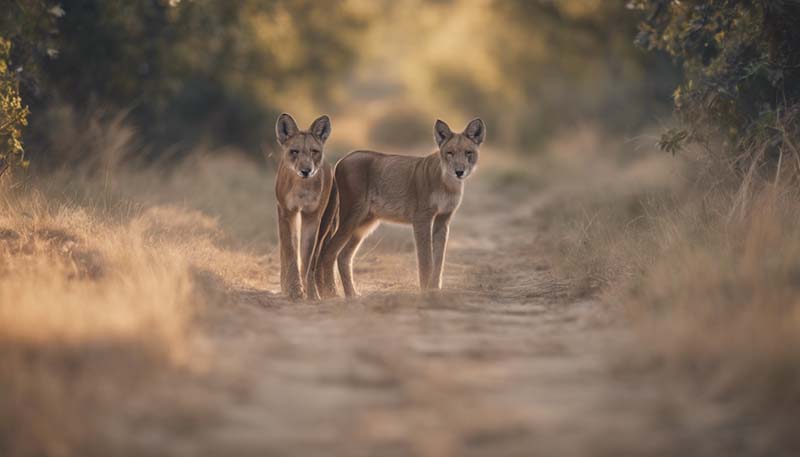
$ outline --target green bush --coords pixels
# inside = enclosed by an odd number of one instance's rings
[[[0,36],[0,176],[4,173],[9,166],[20,163],[24,164],[22,143],[21,139],[23,126],[27,125],[28,107],[23,105],[18,89],[18,85],[13,75],[13,71],[10,67],[10,57],[11,43]]]
[[[35,150],[37,162],[59,167],[58,158],[48,155],[52,145],[46,143],[47,131],[59,128],[49,123],[44,113],[53,106],[71,105],[79,117],[90,117],[92,109],[104,112],[126,112],[143,145],[155,146],[144,150],[146,158],[179,157],[199,142],[210,146],[233,145],[260,156],[261,146],[272,136],[274,116],[284,108],[286,90],[306,95],[314,102],[325,102],[333,84],[353,64],[366,20],[364,13],[345,0],[318,2],[311,0],[210,0],[206,1],[156,0],[136,1],[124,0],[16,0],[0,9],[0,36],[13,43],[11,58],[21,97],[35,114],[26,137],[31,150]]]
[[[6,3],[0,11],[0,176],[11,166],[26,166],[23,147],[23,130],[28,125],[29,109],[23,98],[23,92],[26,86],[34,93],[37,89],[38,62],[44,56],[55,55],[53,43],[55,21],[64,12],[59,6],[50,4],[43,0],[28,0],[23,2],[14,1]]]
[[[748,169],[754,161],[775,160],[789,150],[798,153],[791,143],[797,138],[800,106],[800,3],[796,0],[723,0],[711,2],[698,0],[636,0],[629,3],[630,7],[647,12],[646,20],[641,23],[637,43],[646,49],[664,51],[684,67],[685,79],[674,94],[676,112],[685,123],[684,131],[670,130],[661,141],[662,147],[674,151],[686,140],[706,140],[720,136],[735,147],[730,149],[746,155],[737,157],[739,168]]]

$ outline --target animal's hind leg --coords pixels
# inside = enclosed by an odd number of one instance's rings
[[[340,253],[337,260],[340,276],[346,297],[353,297],[359,295],[354,285],[352,263],[355,255],[364,239],[369,233],[374,226],[375,221],[366,221],[354,230],[352,235]]]
[[[363,209],[356,207],[343,207],[339,210],[341,219],[338,229],[328,243],[324,245],[319,262],[320,262],[319,271],[320,276],[319,287],[319,292],[322,297],[332,297],[337,295],[336,290],[334,274],[334,264],[342,250],[353,235],[356,229],[362,222],[367,214]]]
[[[323,288],[324,280],[324,266],[322,262],[322,253],[327,245],[328,246],[334,234],[338,227],[338,220],[330,226],[326,227],[325,232],[320,234],[312,261],[312,271],[309,272],[310,278],[314,284],[315,290],[314,300],[315,299],[321,298],[320,292]],[[334,285],[334,294],[335,292],[335,283]],[[336,281],[330,281],[333,283]]]

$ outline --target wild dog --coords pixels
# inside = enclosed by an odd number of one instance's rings
[[[324,146],[331,133],[331,123],[329,117],[324,115],[315,120],[307,131],[300,131],[296,122],[288,113],[280,114],[276,124],[276,137],[282,151],[277,170],[275,188],[277,205],[281,270],[280,274],[281,290],[292,299],[319,298],[314,278],[318,256],[319,230],[331,192],[333,180],[332,167],[324,161]]]
[[[434,137],[438,150],[425,157],[394,155],[371,151],[355,151],[342,158],[335,167],[335,186],[338,193],[338,202],[332,200],[329,205],[338,204],[338,227],[323,245],[316,274],[317,286],[324,297],[337,295],[334,274],[334,262],[338,262],[339,273],[346,297],[358,296],[353,279],[352,261],[361,243],[382,221],[387,221],[412,225],[416,246],[420,289],[440,289],[442,285],[442,274],[451,217],[459,206],[462,198],[464,182],[476,168],[480,145],[484,142],[486,130],[483,120],[475,119],[469,123],[462,133],[453,133],[445,122],[437,120],[434,126]]]

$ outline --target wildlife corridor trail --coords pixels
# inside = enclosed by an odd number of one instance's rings
[[[453,221],[445,271],[445,291],[424,294],[416,291],[416,268],[410,229],[401,226],[373,234],[355,261],[355,277],[363,297],[355,300],[336,299],[315,303],[293,303],[262,290],[235,290],[228,297],[229,305],[212,310],[203,318],[209,345],[219,361],[207,379],[192,384],[190,395],[178,386],[184,396],[205,399],[190,415],[207,417],[177,433],[172,427],[151,432],[141,448],[168,453],[165,443],[181,455],[418,456],[567,456],[668,455],[677,445],[703,441],[702,417],[684,417],[687,401],[680,392],[652,380],[618,374],[614,368],[619,352],[632,338],[596,300],[574,299],[567,286],[556,279],[550,265],[552,252],[537,236],[536,210],[548,197],[544,195],[514,200],[478,177],[467,185],[464,202]],[[278,290],[277,258],[269,262],[271,291]],[[181,424],[189,419],[178,413],[166,421]]]

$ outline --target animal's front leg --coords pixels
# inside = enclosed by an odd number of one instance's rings
[[[421,289],[426,289],[430,286],[429,284],[432,268],[432,243],[431,234],[433,217],[421,217],[413,222],[413,228],[417,253],[419,280]]]
[[[317,241],[321,214],[315,213],[309,214],[301,213],[301,258],[302,272],[305,286],[308,297],[315,300],[320,298],[316,286],[315,276],[317,255],[316,250],[320,248],[316,245]]]
[[[278,216],[281,260],[281,288],[283,293],[294,299],[299,299],[304,298],[304,290],[300,275],[300,270],[298,262],[297,235],[297,212],[288,211],[278,207]]]
[[[437,289],[442,289],[442,276],[449,231],[449,225],[451,214],[440,214],[435,217],[433,224],[432,243],[433,265],[429,285],[430,288]]]

